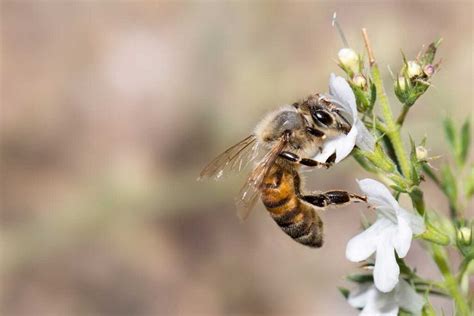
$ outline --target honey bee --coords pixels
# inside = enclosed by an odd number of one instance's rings
[[[314,157],[322,150],[325,140],[348,133],[351,127],[343,112],[324,96],[316,93],[302,101],[270,113],[256,126],[254,133],[228,149],[213,160],[202,170],[199,179],[212,177],[219,179],[227,170],[241,171],[246,164],[257,159],[261,147],[265,153],[255,166],[241,190],[236,202],[239,216],[243,221],[249,214],[259,197],[270,214],[281,229],[298,243],[311,247],[321,247],[323,243],[323,223],[315,210],[333,206],[343,205],[353,202],[367,202],[366,197],[340,190],[336,190],[307,195],[303,193],[299,171],[301,166],[317,168],[329,168],[336,157],[332,156],[322,163],[307,157]]]

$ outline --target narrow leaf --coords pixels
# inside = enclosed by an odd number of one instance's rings
[[[348,298],[350,294],[350,292],[347,288],[339,287],[338,287],[339,292],[342,294],[345,299],[349,299]]]
[[[456,152],[457,150],[457,145],[456,132],[454,126],[454,124],[451,118],[446,118],[443,123],[446,137],[452,149]]]
[[[463,125],[461,129],[460,136],[460,155],[459,159],[461,163],[461,165],[464,165],[467,159],[468,153],[469,153],[470,139],[471,135],[470,134],[470,121],[468,118]]]

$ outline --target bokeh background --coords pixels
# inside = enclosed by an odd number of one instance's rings
[[[364,51],[359,28],[367,27],[393,102],[388,64],[396,73],[401,65],[401,47],[409,58],[414,58],[423,45],[441,36],[445,39],[438,55],[444,59],[442,69],[428,93],[416,104],[406,122],[406,129],[417,141],[427,134],[430,154],[444,156],[433,164],[437,166],[447,159],[447,146],[442,137],[441,119],[449,114],[457,121],[473,114],[473,2],[318,2],[253,2],[55,1],[1,1],[1,176],[1,314],[6,315],[289,315],[356,315],[338,292],[337,286],[350,286],[343,277],[358,268],[343,257],[347,241],[358,232],[361,213],[370,216],[363,206],[355,205],[324,212],[326,244],[316,251],[296,244],[279,230],[260,204],[244,225],[236,218],[233,200],[246,175],[234,175],[220,182],[195,182],[201,167],[222,150],[246,136],[264,113],[317,91],[326,92],[329,73],[338,71],[334,61],[341,42],[330,22],[335,10],[353,48]],[[306,173],[306,187],[311,190],[338,188],[358,191],[354,179],[368,176],[351,158],[334,168]],[[414,246],[406,259],[428,277],[440,277],[418,244]],[[429,205],[445,211],[447,202],[430,182],[423,184]],[[435,304],[449,313],[450,303],[439,298]],[[395,113],[400,106],[393,101]]]

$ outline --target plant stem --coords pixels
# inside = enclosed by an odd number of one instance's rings
[[[372,79],[376,87],[377,99],[381,107],[382,114],[387,130],[387,136],[392,144],[402,173],[407,179],[411,179],[411,170],[406,152],[405,152],[399,131],[399,127],[394,120],[393,116],[387,96],[385,93],[379,69],[374,56],[368,37],[366,29],[362,29],[363,34],[366,47],[368,52],[372,75]]]
[[[449,263],[444,249],[437,245],[431,244],[431,248],[433,257],[444,279],[446,289],[454,300],[456,308],[456,315],[465,316],[470,316],[470,309],[458,286],[456,279],[451,272],[449,268]]]
[[[402,108],[401,112],[398,118],[397,119],[396,123],[401,127],[403,124],[407,114],[410,108],[410,107],[405,104],[404,104]]]

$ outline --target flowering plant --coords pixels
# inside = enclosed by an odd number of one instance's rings
[[[469,290],[469,276],[474,274],[474,261],[473,220],[466,217],[464,211],[467,203],[474,195],[474,165],[467,162],[470,140],[470,122],[468,118],[458,132],[452,120],[447,119],[444,124],[447,139],[454,155],[455,165],[444,164],[439,172],[430,165],[431,160],[425,147],[426,139],[420,140],[418,144],[410,138],[410,152],[407,151],[402,140],[404,122],[409,111],[420,97],[429,89],[433,75],[438,71],[440,64],[434,62],[440,40],[432,43],[412,61],[403,56],[403,64],[399,73],[393,80],[394,93],[402,104],[400,115],[395,120],[382,80],[379,68],[370,44],[367,32],[364,28],[362,32],[367,52],[367,61],[347,45],[338,52],[338,64],[348,79],[331,75],[329,95],[323,96],[350,115],[352,128],[348,134],[327,141],[325,148],[315,159],[323,161],[336,152],[336,163],[350,154],[366,170],[379,177],[385,184],[370,178],[358,181],[360,188],[366,195],[369,203],[376,213],[376,220],[348,242],[346,250],[347,259],[354,262],[364,262],[362,267],[369,271],[350,275],[348,279],[358,284],[354,290],[340,289],[350,305],[361,310],[360,315],[435,315],[435,310],[430,302],[431,295],[439,295],[452,299],[456,315],[473,315],[474,295]],[[404,261],[413,239],[418,240],[437,266],[442,276],[442,280],[430,280],[420,275]],[[435,208],[426,205],[421,183],[429,179],[435,183],[448,200],[450,218],[443,217]],[[414,209],[401,207],[398,200],[401,195],[407,195],[411,200]],[[461,263],[456,269],[451,256],[457,256]]]

